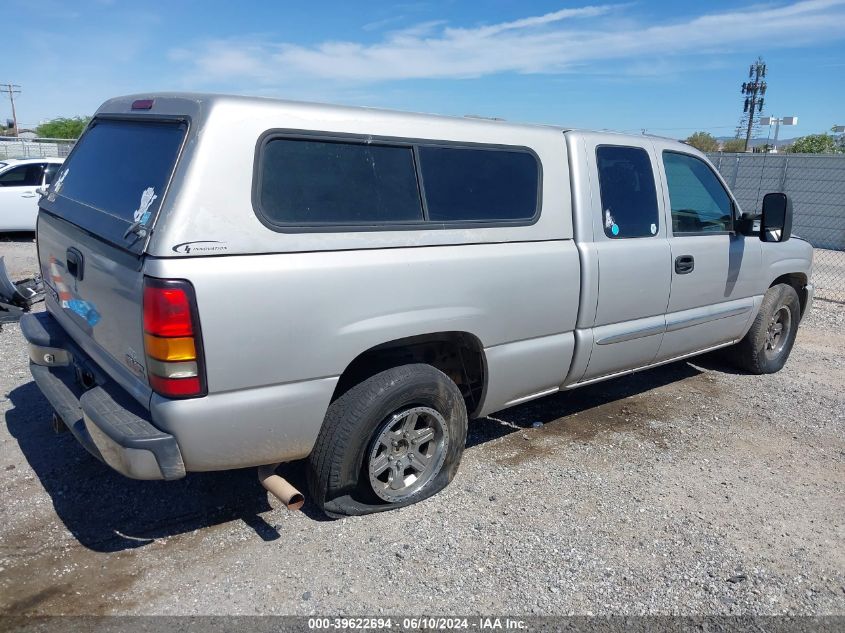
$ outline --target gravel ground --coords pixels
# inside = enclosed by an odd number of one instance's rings
[[[38,271],[38,266],[35,249],[34,233],[0,233],[0,257],[3,257],[8,273],[13,280],[18,281],[24,278],[32,278]]]
[[[88,456],[69,434],[54,435],[49,426],[49,408],[30,378],[18,326],[6,326],[0,334],[0,462],[4,483],[0,491],[0,614],[522,614],[845,614],[845,334],[845,306],[821,300],[802,326],[791,360],[781,373],[762,377],[737,374],[712,357],[677,363],[629,377],[546,398],[473,423],[460,473],[446,491],[414,507],[367,517],[327,522],[307,502],[303,513],[289,513],[261,489],[252,470],[192,475],[178,482],[136,482],[121,477]],[[302,464],[285,466],[290,481],[303,486]],[[20,254],[18,243],[0,243],[0,255]],[[33,264],[31,253],[12,269],[24,272]]]

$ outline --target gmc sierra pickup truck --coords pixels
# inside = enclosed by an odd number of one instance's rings
[[[307,458],[309,498],[331,517],[401,507],[433,495],[453,478],[464,448],[468,421],[523,402],[721,348],[748,372],[778,372],[788,358],[800,319],[811,308],[812,247],[791,234],[791,205],[782,193],[767,194],[759,214],[744,213],[707,157],[685,144],[661,138],[262,99],[198,94],[155,94],[116,98],[104,103],[40,201],[37,232],[41,271],[48,288],[47,311],[22,318],[35,380],[56,411],[56,416],[94,456],[130,478],[175,480],[189,472],[258,466],[263,485],[293,507],[304,497],[273,472],[280,462]]]

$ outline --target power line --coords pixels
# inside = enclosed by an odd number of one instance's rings
[[[14,84],[9,83],[5,84],[0,84],[6,92],[7,90],[11,105],[13,129],[14,136],[18,138],[18,128],[14,96],[21,93],[20,87],[22,86]]]
[[[632,129],[621,130],[626,133],[639,132],[646,129],[646,133],[653,130],[658,131],[696,130],[723,129],[732,129],[736,126],[714,125],[695,125],[691,126],[669,127],[653,127],[649,126]]]

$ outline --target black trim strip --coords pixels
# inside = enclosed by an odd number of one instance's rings
[[[562,242],[574,242],[573,238],[547,238],[541,239],[507,240],[449,243],[403,244],[388,246],[376,245],[372,246],[345,248],[298,250],[289,250],[254,252],[230,252],[198,255],[193,253],[188,257],[175,257],[168,255],[145,254],[146,258],[153,260],[189,259],[233,257],[250,257],[280,255],[290,255],[324,253],[349,252],[384,250],[454,247],[469,246],[493,246],[507,244]]]

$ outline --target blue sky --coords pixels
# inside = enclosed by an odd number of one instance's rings
[[[781,131],[782,138],[814,133],[845,122],[845,0],[808,0],[773,2],[683,1],[588,2],[495,0],[418,2],[219,2],[215,1],[125,2],[118,0],[2,0],[3,13],[15,27],[4,31],[4,61],[0,81],[21,84],[17,115],[24,125],[52,117],[90,114],[109,96],[165,90],[230,92],[458,115],[473,114],[597,129],[640,130],[679,138],[701,129],[720,136],[732,135],[741,111],[740,86],[752,61],[761,54],[770,66],[766,114],[799,116],[799,127]],[[0,102],[0,118],[10,116],[8,103]]]

